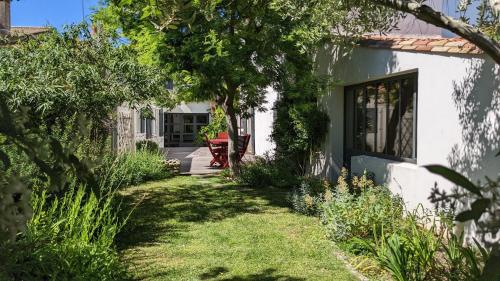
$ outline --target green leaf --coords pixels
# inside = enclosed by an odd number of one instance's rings
[[[475,220],[477,221],[489,206],[491,204],[491,200],[486,198],[481,198],[474,201],[471,205],[471,209],[460,213],[456,216],[456,220],[462,222],[464,222],[470,220]]]
[[[481,280],[499,280],[500,276],[500,250],[496,244],[491,251],[488,259],[485,263],[485,265],[483,269],[483,273],[481,277]]]
[[[482,195],[480,189],[466,178],[462,175],[449,168],[445,167],[441,165],[427,165],[423,167],[425,168],[432,173],[440,175],[445,178],[454,183],[479,196],[482,197]]]
[[[7,169],[7,168],[11,166],[10,165],[11,163],[9,158],[7,154],[2,151],[0,151],[0,161],[2,161],[4,165],[4,168]]]

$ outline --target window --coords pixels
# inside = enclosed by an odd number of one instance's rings
[[[415,73],[346,87],[345,91],[346,105],[345,112],[345,151],[346,157],[363,154],[378,156],[394,159],[416,159],[416,106],[417,84],[417,74]]]
[[[145,133],[146,131],[146,123],[147,119],[142,117],[142,115],[139,119],[140,125],[140,133]]]

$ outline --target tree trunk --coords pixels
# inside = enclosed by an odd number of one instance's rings
[[[227,97],[222,105],[223,110],[226,114],[226,118],[229,138],[228,141],[228,161],[231,172],[233,176],[238,176],[240,171],[240,164],[238,160],[238,130],[237,117],[235,112],[234,103],[234,94]]]
[[[492,57],[497,64],[500,64],[500,45],[496,42],[484,34],[476,28],[462,21],[454,19],[426,5],[421,4],[415,1],[401,0],[371,0],[376,3],[396,10],[408,13],[425,22],[448,30],[466,39],[477,46],[487,54]]]

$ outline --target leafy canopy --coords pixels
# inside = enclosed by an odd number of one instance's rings
[[[223,101],[227,95],[236,94],[235,104],[240,107],[240,112],[249,107],[258,107],[263,102],[265,89],[277,83],[281,66],[289,57],[300,56],[312,56],[314,46],[325,40],[347,41],[347,36],[360,35],[368,31],[389,29],[391,25],[393,14],[373,5],[354,9],[342,1],[318,0],[314,1],[296,0],[237,0],[193,1],[171,0],[144,1],[136,0],[107,0],[104,7],[95,15],[95,20],[100,21],[106,30],[121,30],[121,35],[129,39],[131,45],[141,55],[141,61],[164,66],[175,82],[179,96],[183,99],[197,99]]]

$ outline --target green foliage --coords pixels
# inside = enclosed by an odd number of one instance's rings
[[[102,179],[111,183],[113,187],[120,187],[134,185],[150,180],[157,180],[169,177],[170,174],[165,163],[165,159],[163,154],[157,151],[156,152],[144,149],[142,149],[135,152],[126,152],[116,156],[112,155],[108,155],[98,173]]]
[[[159,153],[160,150],[159,147],[158,143],[155,142],[150,140],[141,140],[136,142],[136,150],[147,150],[153,153]]]
[[[91,169],[108,147],[114,111],[118,105],[144,103],[160,100],[168,102],[164,73],[159,69],[139,64],[133,50],[101,32],[91,35],[86,25],[68,27],[62,34],[54,30],[35,37],[30,37],[0,48],[0,152],[0,197],[3,202],[0,217],[0,240],[12,239],[25,227],[25,223],[31,213],[29,206],[30,190],[46,188],[61,191],[71,182],[76,180],[93,188],[98,187]]]
[[[442,246],[446,261],[444,268],[445,277],[449,280],[453,281],[457,280],[468,280],[475,281],[484,280],[483,277],[484,262],[490,259],[490,253],[475,240],[475,244],[478,250],[471,247],[464,246],[463,235],[458,236],[452,233],[451,233],[447,239],[446,243],[442,243]]]
[[[464,176],[446,167],[437,165],[430,165],[426,167],[429,171],[445,178],[459,187],[450,193],[440,190],[435,186],[429,199],[439,208],[450,209],[451,212],[456,213],[455,220],[460,222],[473,221],[478,230],[477,233],[483,236],[482,241],[490,251],[484,263],[484,267],[480,269],[481,275],[481,280],[497,280],[500,276],[500,246],[497,242],[489,243],[486,237],[491,234],[497,234],[500,228],[500,220],[498,215],[500,192],[500,177],[495,180],[486,177],[486,183],[482,184],[473,184]],[[461,210],[456,211],[459,206],[463,206]],[[496,154],[497,158],[500,154]]]
[[[114,192],[110,190],[99,197],[92,193],[87,193],[87,188],[83,186],[71,188],[63,197],[52,197],[46,191],[32,196],[33,216],[29,221],[25,232],[19,239],[0,245],[0,279],[13,280],[122,280],[126,278],[124,268],[113,245],[115,237],[125,222],[118,218]]]
[[[439,251],[441,251],[441,247],[445,242],[444,238],[446,234],[450,230],[446,221],[437,222],[435,215],[422,207],[406,214],[405,219],[400,221],[400,225],[397,230],[388,234],[383,232],[375,238],[374,242],[361,242],[371,251],[382,267],[388,270],[392,275],[394,280],[403,281],[416,280],[444,280],[445,269],[442,265],[442,261],[439,257]]]
[[[289,169],[280,162],[279,163],[269,157],[262,158],[258,158],[253,162],[246,163],[241,167],[241,171],[236,180],[242,184],[255,187],[265,187],[272,186],[280,188],[290,188],[298,184],[299,179],[291,173]]]
[[[372,238],[381,233],[383,229],[391,232],[396,228],[403,216],[403,204],[400,197],[392,195],[390,191],[384,187],[374,187],[362,191],[358,196],[348,192],[336,192],[331,200],[327,201],[323,206],[321,218],[329,237],[335,241],[346,241],[355,237],[364,238]]]
[[[49,134],[71,132],[70,138],[77,138],[84,133],[87,138],[95,140],[106,140],[115,108],[123,103],[135,104],[151,102],[157,98],[164,98],[168,93],[165,87],[165,76],[161,70],[139,64],[133,51],[125,45],[119,45],[105,33],[91,34],[85,25],[68,27],[63,33],[52,31],[17,43],[15,47],[0,48],[0,91],[5,91],[4,97],[13,111],[28,107],[29,121],[38,125]],[[86,127],[84,131],[77,129],[82,126]]]
[[[95,182],[88,168],[72,153],[66,148],[61,145],[58,139],[45,133],[29,120],[25,111],[11,111],[6,104],[6,100],[0,99],[0,149],[0,242],[14,239],[17,234],[25,229],[25,224],[31,215],[30,196],[32,184],[43,182],[43,186],[52,190],[60,190],[69,182],[75,179],[92,184]],[[36,178],[25,179],[32,176]]]
[[[356,237],[349,242],[358,253],[370,252],[378,262],[380,266],[390,272],[394,280],[406,281],[415,280],[454,280],[458,281],[473,280],[497,280],[495,279],[485,279],[483,273],[485,262],[490,259],[491,252],[476,242],[475,246],[464,246],[463,236],[458,237],[453,232],[453,225],[446,216],[442,216],[420,207],[413,211],[406,213],[404,217],[395,222],[396,226],[386,232],[385,229],[375,235],[374,240]]]
[[[286,159],[293,164],[292,169],[298,175],[305,175],[307,166],[311,158],[311,154],[317,151],[320,146],[324,141],[328,131],[329,117],[325,112],[318,108],[316,100],[304,102],[294,99],[283,98],[276,103],[277,117],[273,126],[272,138],[276,145],[276,154],[278,159],[282,158]]]
[[[322,206],[324,202],[332,199],[333,193],[330,185],[327,181],[321,180],[317,178],[311,177],[307,177],[302,179],[299,187],[295,188],[290,198],[290,201],[294,210],[302,214],[319,216],[321,211]]]
[[[210,122],[208,125],[202,127],[197,137],[199,143],[204,143],[205,139],[205,135],[207,135],[209,139],[211,139],[216,138],[218,133],[225,132],[227,131],[227,125],[226,116],[222,108],[217,106],[212,114]]]

